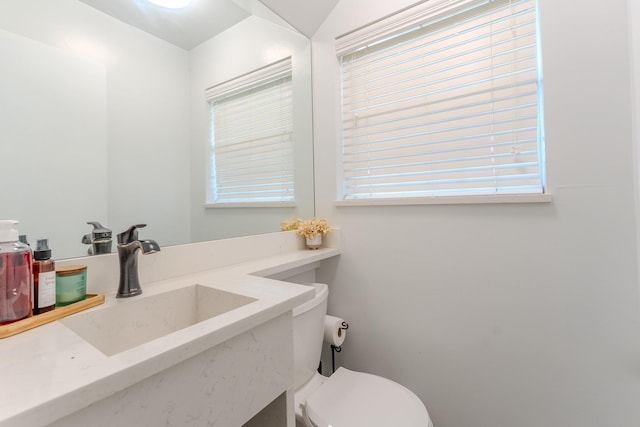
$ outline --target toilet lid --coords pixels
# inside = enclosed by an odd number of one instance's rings
[[[401,385],[385,378],[370,374],[351,371],[340,367],[324,384],[306,400],[305,409],[310,420],[318,427],[351,427],[355,426],[382,427],[396,426],[411,427],[425,427],[431,425],[429,417],[426,409],[418,397],[409,390]]]

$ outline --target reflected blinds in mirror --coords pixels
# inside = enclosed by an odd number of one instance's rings
[[[207,90],[206,95],[211,111],[210,179],[207,203],[214,204],[258,202],[285,202],[294,200],[292,95],[291,58],[283,60]]]
[[[430,196],[543,193],[543,166],[541,96],[535,0],[434,0],[346,35],[335,42],[342,71],[343,169],[343,199]]]

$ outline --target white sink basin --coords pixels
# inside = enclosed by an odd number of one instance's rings
[[[257,299],[201,285],[193,285],[153,295],[117,300],[115,304],[62,319],[62,323],[106,355],[110,356],[195,324],[238,308],[255,301]]]

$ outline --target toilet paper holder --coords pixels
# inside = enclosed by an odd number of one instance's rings
[[[349,327],[348,323],[346,321],[342,321],[341,324],[341,326],[339,328],[340,332],[344,330],[346,331]],[[342,346],[338,345],[331,344],[331,348],[337,352],[339,352],[341,351],[341,347]]]
[[[348,323],[346,321],[342,321],[340,329],[345,330],[347,330],[349,327]]]
[[[341,346],[337,346],[333,344],[331,344],[332,356],[332,372],[335,372],[335,353],[338,353],[342,351],[342,350]],[[348,323],[344,320],[341,324],[340,330],[347,330],[349,327]]]

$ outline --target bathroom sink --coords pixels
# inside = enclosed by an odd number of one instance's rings
[[[114,304],[71,316],[61,320],[62,323],[106,355],[111,356],[179,330],[238,308],[257,300],[246,296],[201,285],[193,285],[152,295],[116,300]]]

